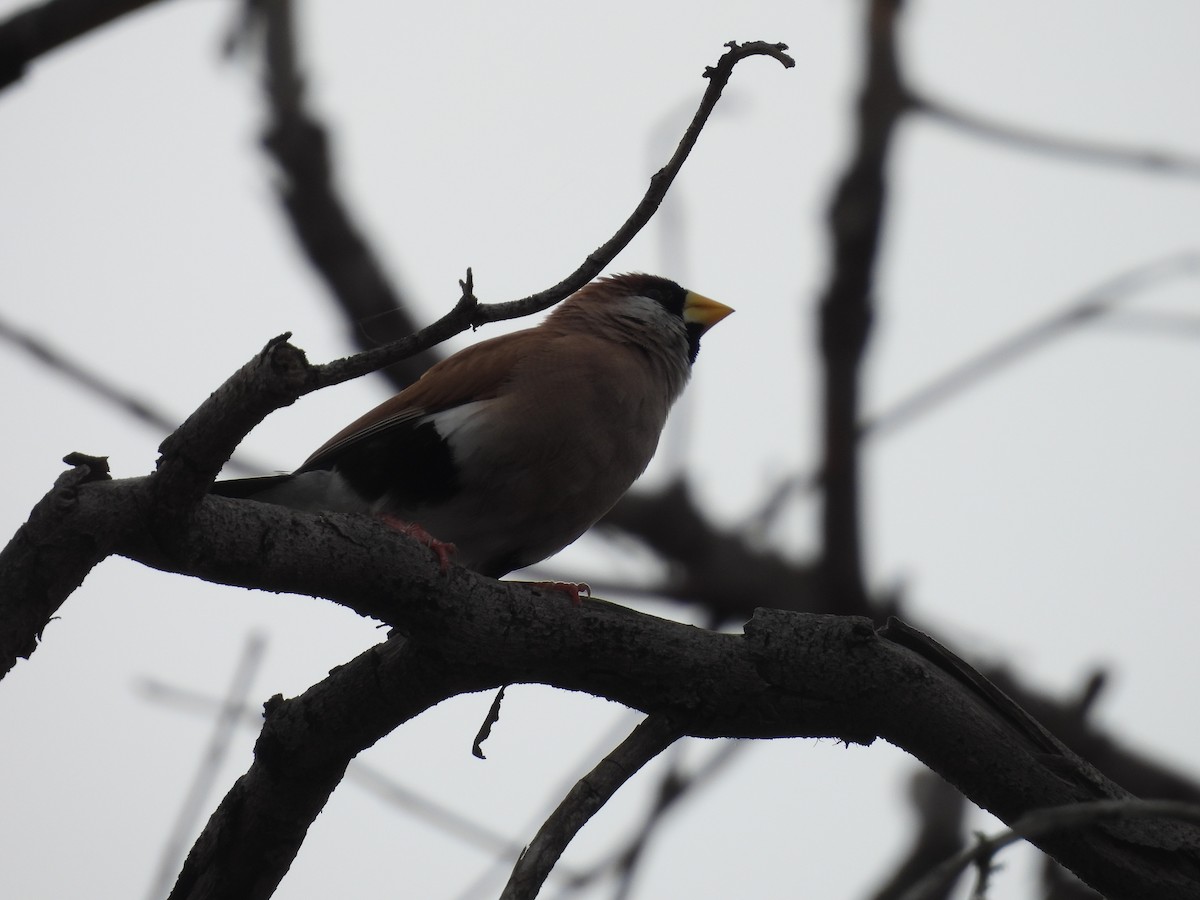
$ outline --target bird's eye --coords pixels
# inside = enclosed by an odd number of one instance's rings
[[[643,292],[644,296],[655,301],[671,314],[682,316],[686,299],[686,291],[681,287],[672,283],[667,283],[648,285]]]

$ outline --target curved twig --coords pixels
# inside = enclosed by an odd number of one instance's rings
[[[728,49],[715,66],[706,68],[704,76],[709,82],[696,113],[667,164],[652,176],[647,191],[631,215],[612,237],[590,254],[574,272],[552,287],[519,300],[483,305],[477,311],[471,325],[523,316],[543,310],[574,292],[600,274],[615,257],[647,223],[658,208],[693,147],[730,78],[735,64],[748,57],[762,55],[773,57],[787,69],[796,64],[786,52],[787,44],[756,41],[743,44],[731,41],[725,45]]]
[[[565,298],[599,275],[650,220],[689,155],[738,62],[752,56],[770,56],[789,68],[795,64],[782,43],[751,42],[744,44],[729,41],[727,51],[716,65],[705,70],[704,76],[709,82],[698,109],[670,160],[651,179],[648,189],[629,217],[607,241],[591,253],[575,271],[551,287],[522,299],[485,304],[460,302],[452,311],[428,327],[403,340],[319,367],[319,386],[328,386],[358,377],[411,355],[463,331],[488,323],[522,317],[544,310]],[[464,301],[468,291],[464,285]]]
[[[572,838],[618,789],[648,762],[672,744],[683,733],[676,723],[663,716],[650,715],[640,723],[628,737],[591,771],[576,784],[543,825],[526,851],[520,856],[500,900],[527,900],[536,896],[549,873]]]
[[[156,0],[48,0],[20,12],[0,23],[0,90],[22,79],[29,62],[126,14],[150,5]]]
[[[1018,841],[1032,840],[1063,831],[1097,825],[1105,821],[1156,818],[1174,819],[1200,825],[1200,805],[1164,800],[1140,800],[1132,799],[1084,802],[1036,810],[1021,818],[1009,829],[991,837],[981,835],[977,843],[940,864],[901,896],[900,900],[931,900],[944,894],[971,864],[980,868],[981,876],[990,869],[992,859],[997,852]]]

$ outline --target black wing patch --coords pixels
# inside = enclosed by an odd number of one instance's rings
[[[355,491],[371,502],[386,497],[404,507],[438,503],[451,498],[459,489],[457,469],[450,446],[438,432],[433,422],[419,418],[405,417],[359,435],[341,446],[335,446],[303,466],[298,472],[336,469]]]

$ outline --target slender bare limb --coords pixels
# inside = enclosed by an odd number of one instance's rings
[[[653,806],[648,810],[641,824],[608,868],[615,868],[619,883],[613,900],[626,900],[631,896],[635,877],[655,832],[662,824],[667,814],[681,800],[702,784],[710,780],[747,745],[727,740],[706,762],[697,772],[686,773],[683,769],[677,752],[668,770],[659,778]]]
[[[246,699],[264,652],[265,640],[261,634],[251,633],[248,637],[225,698],[220,704],[213,732],[196,774],[161,853],[156,874],[147,895],[148,900],[160,900],[170,888],[197,823],[198,818],[225,758],[242,715]]]
[[[118,386],[104,375],[84,365],[38,336],[0,317],[0,337],[42,364],[116,408],[120,412],[162,434],[169,433],[178,426],[179,420],[129,391]]]
[[[1200,250],[1189,249],[1146,262],[1121,272],[1090,288],[1081,295],[1070,300],[1061,308],[1002,339],[965,362],[939,375],[878,415],[863,422],[860,431],[864,437],[878,438],[906,425],[1016,363],[1022,361],[1053,342],[1116,311],[1118,307],[1148,289],[1169,279],[1200,275]]]
[[[1142,170],[1150,173],[1200,179],[1200,158],[1148,148],[1121,147],[1100,142],[1043,133],[1027,127],[1002,122],[925,95],[909,92],[908,102],[912,110],[922,113],[940,123],[977,136],[1024,150],[1062,156],[1073,162],[1089,162]]]
[[[786,54],[787,44],[756,41],[740,44],[731,41],[726,45],[728,49],[715,66],[707,68],[704,73],[708,84],[696,113],[668,163],[652,176],[647,191],[631,215],[612,237],[590,254],[581,266],[553,287],[519,300],[483,305],[477,312],[474,324],[522,316],[543,310],[577,290],[600,274],[616,256],[648,222],[658,208],[691,151],[730,78],[737,63],[746,58],[762,55],[774,58],[786,68],[794,67],[794,60]]]
[[[599,275],[650,220],[689,155],[739,61],[754,56],[770,56],[786,67],[794,67],[794,61],[785,53],[786,45],[755,42],[740,44],[729,42],[727,51],[714,66],[706,69],[704,75],[709,82],[696,113],[670,160],[652,177],[647,191],[630,216],[607,241],[591,253],[577,269],[554,286],[522,299],[485,304],[474,303],[463,309],[457,308],[434,324],[406,339],[322,367],[321,380],[328,384],[340,383],[409,356],[464,330],[495,321],[517,318],[544,310],[565,298]]]
[[[0,23],[0,90],[22,78],[30,62],[62,45],[127,14],[152,4],[155,0],[48,0],[31,6]]]
[[[897,900],[935,866],[961,850],[965,841],[963,826],[968,803],[960,793],[937,774],[925,769],[921,769],[912,776],[909,797],[916,821],[909,830],[911,834],[911,846],[886,883],[871,896],[871,900]],[[952,891],[948,889],[942,893],[930,896],[927,900],[948,900]]]
[[[873,417],[864,418],[859,427],[860,441],[883,438],[931,413],[957,397],[1086,325],[1108,322],[1117,327],[1151,328],[1156,332],[1193,338],[1199,326],[1194,318],[1177,316],[1113,318],[1120,307],[1146,290],[1172,279],[1200,275],[1200,250],[1186,249],[1126,269],[1085,290],[1055,311],[1001,339],[961,363],[940,374]],[[761,530],[781,513],[790,497],[809,495],[823,484],[819,474],[809,472],[783,478],[746,526]]]
[[[982,882],[974,896],[983,896],[994,855],[1007,846],[1022,841],[1030,841],[1059,832],[1098,826],[1114,820],[1155,819],[1173,819],[1200,825],[1200,805],[1172,801],[1125,799],[1087,802],[1037,809],[1022,817],[1008,830],[991,837],[980,836],[976,844],[942,863],[902,896],[900,900],[933,900],[944,895],[962,873],[972,866],[977,867]]]
[[[507,878],[519,855],[525,851],[527,844],[516,848],[515,852],[498,854],[489,866],[457,895],[457,900],[489,900],[495,896],[494,884],[499,877]],[[615,744],[626,737],[634,724],[644,718],[632,710],[628,710],[621,716],[583,752],[580,758],[587,762],[607,755]],[[596,879],[594,866],[585,871],[571,868],[560,861],[551,872],[551,877],[559,879],[563,884],[562,894],[573,893]],[[569,777],[562,783],[547,790],[547,796],[555,799],[565,796],[576,783],[577,778]],[[538,813],[524,832],[535,832],[549,815],[548,811],[544,817]]]
[[[103,374],[79,362],[44,339],[0,317],[0,339],[6,340],[59,375],[63,376],[79,387],[95,395],[160,435],[170,433],[180,425],[180,419],[116,383]],[[244,454],[236,454],[229,462],[230,469],[247,474],[261,473],[271,468],[265,464],[246,459]]]
[[[678,725],[665,717],[650,715],[616,748],[575,786],[547,820],[525,852],[519,859],[501,896],[501,900],[527,900],[536,896],[549,873],[572,838],[626,781],[682,735]]]

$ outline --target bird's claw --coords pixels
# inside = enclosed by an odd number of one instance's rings
[[[444,575],[448,573],[451,556],[457,549],[454,543],[441,541],[435,537],[419,524],[406,521],[390,515],[385,514],[380,516],[381,520],[391,528],[405,535],[413,538],[433,551],[437,557],[439,562],[440,573]]]
[[[573,606],[578,607],[582,605],[581,595],[591,599],[591,587],[586,583],[548,581],[544,582],[534,582],[537,586],[566,593],[570,598]]]

